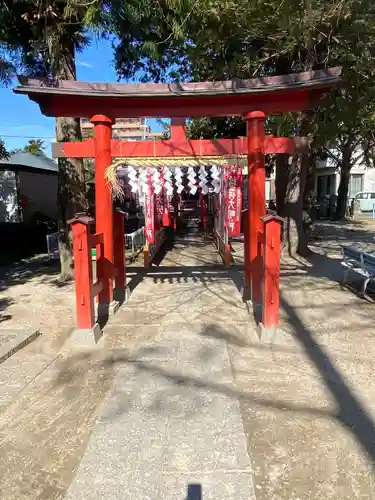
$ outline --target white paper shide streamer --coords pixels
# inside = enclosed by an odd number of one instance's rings
[[[130,166],[128,168],[128,172],[127,172],[129,180],[129,184],[131,187],[131,192],[134,193],[138,193],[140,189],[140,185],[138,177],[138,173],[137,171],[134,167]]]
[[[196,178],[196,174],[194,168],[191,166],[189,166],[187,176],[188,182],[189,180],[188,186],[190,190],[190,193],[194,195],[197,191]]]
[[[178,194],[181,194],[184,189],[183,182],[183,173],[180,167],[177,167],[175,170],[175,186],[176,184]]]
[[[208,175],[205,167],[203,166],[201,166],[199,170],[199,185],[201,188],[202,195],[203,193],[205,196],[209,192],[207,175]]]
[[[165,192],[167,196],[172,196],[173,194],[172,175],[170,168],[166,167],[164,167],[163,170],[164,184]]]
[[[221,185],[220,172],[215,164],[211,169],[212,183],[214,191],[214,193],[219,194],[221,190]]]
[[[154,191],[155,194],[158,195],[161,193],[162,187],[162,181],[161,177],[160,172],[157,168],[155,168],[152,175],[152,184]]]

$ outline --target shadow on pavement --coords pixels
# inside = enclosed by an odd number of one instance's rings
[[[375,460],[375,425],[369,413],[350,389],[345,379],[323,348],[314,341],[313,334],[304,324],[298,314],[282,296],[281,304],[287,313],[296,338],[320,375],[325,385],[332,395],[338,406],[338,411],[329,409],[303,405],[289,400],[262,397],[250,391],[240,391],[231,384],[213,382],[200,377],[184,374],[178,369],[169,369],[144,359],[144,355],[153,354],[157,360],[159,349],[157,342],[150,352],[142,353],[142,345],[139,350],[132,353],[125,349],[119,349],[113,350],[108,354],[98,361],[103,368],[115,365],[128,365],[138,371],[149,373],[151,377],[162,377],[177,386],[192,387],[223,394],[234,399],[240,399],[251,404],[284,412],[297,412],[303,414],[337,420],[346,428],[361,445],[374,464]],[[77,385],[82,374],[81,362],[86,361],[93,354],[80,352],[67,359],[59,377],[55,381],[56,385]],[[200,335],[218,339],[240,347],[245,347],[247,343],[237,338],[226,328],[211,324],[202,328]],[[172,411],[173,400],[168,392],[155,394],[149,411],[166,412]],[[110,418],[115,418],[120,414],[129,411],[131,402],[126,401]],[[207,359],[207,351],[201,359],[206,363],[215,362],[213,350],[211,359]],[[191,408],[192,412],[198,411],[198,406],[203,403],[197,400],[197,408]],[[249,344],[264,349],[264,344]],[[165,355],[162,348],[160,354]],[[199,399],[199,390],[196,397]]]
[[[329,357],[322,346],[315,342],[312,331],[305,325],[299,315],[291,305],[287,301],[281,294],[280,299],[281,306],[287,314],[291,325],[293,328],[296,340],[300,343],[309,359],[311,360],[337,404],[339,409],[336,419],[349,430],[367,453],[371,459],[375,464],[375,425],[373,420],[369,413],[350,389],[344,377],[334,363]]]
[[[203,500],[202,493],[202,486],[199,484],[195,484],[193,483],[188,485],[187,492],[186,500]]]

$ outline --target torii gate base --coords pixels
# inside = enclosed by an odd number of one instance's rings
[[[261,287],[262,289],[262,301],[260,307],[253,303],[253,312],[256,318],[258,325],[258,331],[260,339],[266,341],[274,340],[279,321],[279,308],[280,302],[279,295],[281,240],[281,228],[283,219],[275,215],[267,215],[261,218],[262,231],[258,232],[258,246],[259,252],[257,257],[262,267]]]
[[[102,335],[101,324],[106,321],[110,314],[114,314],[127,297],[124,234],[124,213],[116,209],[113,215],[113,246],[114,250],[113,265],[106,265],[105,241],[102,232],[91,233],[90,229],[95,221],[86,215],[80,214],[70,221],[72,228],[75,281],[76,285],[76,299],[77,327],[73,332],[72,341],[82,345],[94,345],[98,343]],[[107,297],[103,292],[113,279],[116,287],[109,292],[114,299],[109,303]],[[93,281],[93,264],[92,251],[96,247],[96,282]],[[95,314],[95,297],[97,297],[97,314]]]

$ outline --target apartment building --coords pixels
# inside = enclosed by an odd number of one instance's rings
[[[114,139],[130,141],[149,140],[158,140],[162,138],[162,132],[153,132],[150,126],[145,118],[118,118],[112,127],[112,134]],[[94,127],[89,119],[81,119],[81,127],[83,138],[93,137]]]

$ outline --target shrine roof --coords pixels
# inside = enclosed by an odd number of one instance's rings
[[[170,84],[142,84],[96,83],[77,81],[57,80],[53,82],[49,80],[19,76],[20,85],[13,89],[15,93],[24,94],[39,104],[42,112],[49,116],[71,116],[90,117],[95,114],[106,114],[113,117],[128,117],[217,116],[231,114],[242,114],[254,110],[273,112],[305,109],[313,104],[329,89],[340,82],[341,68],[331,68],[322,70],[278,76],[226,81]]]

